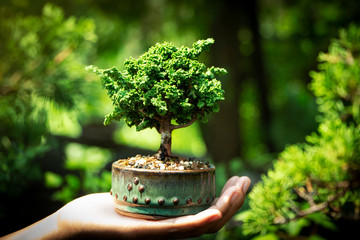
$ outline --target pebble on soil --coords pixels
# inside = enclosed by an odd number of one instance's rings
[[[136,155],[135,157],[131,157],[126,159],[119,159],[116,163],[118,166],[130,168],[146,169],[153,170],[198,170],[213,168],[213,165],[207,162],[203,162],[202,160],[193,158],[177,157],[171,157],[164,160],[159,160],[154,156],[150,156]]]

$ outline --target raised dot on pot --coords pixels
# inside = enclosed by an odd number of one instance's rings
[[[191,204],[192,203],[192,199],[190,198],[189,197],[186,201],[187,204]]]
[[[110,192],[111,197],[113,194],[111,189]]]
[[[136,177],[133,179],[133,183],[136,185],[138,185],[140,180],[138,179],[140,178]]]
[[[173,199],[173,203],[174,205],[178,205],[180,201],[178,200],[180,199],[177,198]]]
[[[200,204],[201,204],[202,200],[201,196],[199,199],[198,197],[197,203]]]
[[[146,198],[145,201],[145,202],[147,205],[151,203],[151,199],[150,198]]]
[[[127,201],[127,196],[125,195],[124,194],[123,201]]]
[[[206,202],[209,203],[210,199],[209,195],[206,199]]]
[[[133,203],[137,203],[138,202],[138,198],[137,197],[133,197],[132,201],[133,199]]]
[[[127,190],[130,191],[132,190],[132,185],[129,183],[127,186]]]
[[[143,185],[140,185],[138,188],[139,192],[142,193],[144,192],[145,188]]]
[[[158,200],[158,204],[161,206],[164,205],[165,201],[165,200],[161,198],[161,199]]]
[[[118,194],[116,192],[115,197],[117,200],[118,198]]]

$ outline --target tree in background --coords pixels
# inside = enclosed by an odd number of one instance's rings
[[[312,223],[316,223],[326,228],[336,230],[336,222],[342,219],[359,221],[360,217],[360,115],[360,26],[352,25],[346,30],[341,30],[339,39],[332,41],[328,53],[321,53],[319,57],[320,63],[318,72],[311,72],[312,80],[311,87],[316,97],[322,117],[318,132],[308,136],[306,143],[289,146],[280,155],[273,168],[252,190],[250,194],[250,210],[239,215],[244,221],[243,229],[245,233],[260,233],[271,235],[273,239],[285,238],[287,234],[293,236],[301,235],[301,230]],[[314,230],[310,235],[319,234]],[[278,238],[273,233],[277,233]],[[342,232],[340,236],[344,236]]]

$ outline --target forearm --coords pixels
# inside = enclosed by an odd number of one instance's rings
[[[53,214],[29,226],[25,228],[0,238],[1,240],[14,239],[14,240],[19,239],[19,240],[26,239],[32,240],[33,239],[50,239],[57,235],[58,233],[58,214],[57,212]]]

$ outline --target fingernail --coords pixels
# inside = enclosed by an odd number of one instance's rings
[[[235,191],[231,199],[231,204],[234,204],[238,199],[240,195],[240,191],[236,191],[236,193]]]
[[[220,219],[222,217],[219,215],[215,215],[211,217],[208,221],[208,223],[214,222]]]
[[[243,186],[243,190],[242,188],[243,193],[246,193],[250,185],[250,180],[246,178],[244,181]]]

